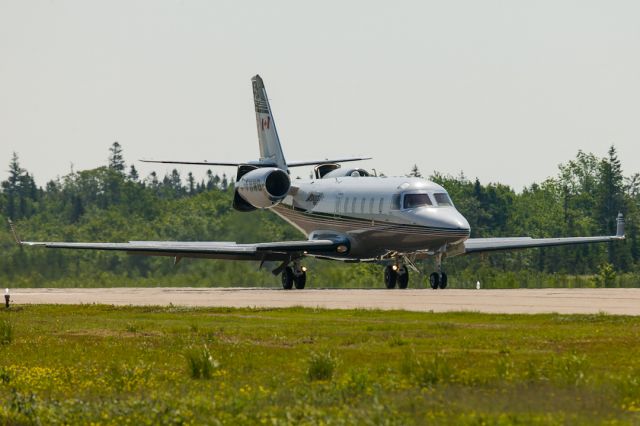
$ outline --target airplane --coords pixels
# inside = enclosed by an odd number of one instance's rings
[[[437,270],[429,275],[429,284],[434,290],[447,288],[448,278],[442,267],[443,260],[448,257],[493,251],[617,241],[625,239],[623,214],[618,214],[616,235],[603,236],[550,238],[511,237],[507,238],[470,238],[470,224],[456,208],[448,193],[442,186],[422,178],[377,176],[357,167],[342,167],[343,163],[370,159],[362,157],[312,161],[286,162],[263,80],[257,74],[252,81],[260,157],[258,161],[238,162],[152,160],[140,160],[155,163],[237,167],[233,207],[243,213],[263,208],[271,210],[306,236],[305,240],[239,244],[231,242],[133,241],[125,243],[85,242],[33,242],[20,240],[11,221],[10,226],[17,243],[26,246],[41,246],[54,249],[70,249],[123,251],[131,255],[170,256],[177,263],[183,258],[199,258],[259,261],[261,267],[267,262],[279,262],[272,274],[280,275],[283,289],[304,289],[307,281],[307,269],[302,263],[306,257],[347,262],[373,262],[383,266],[384,287],[406,289],[409,283],[409,270],[419,273],[416,262],[433,256]],[[289,168],[314,165],[313,178],[291,180]]]

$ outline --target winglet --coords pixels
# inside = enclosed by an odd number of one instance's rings
[[[8,223],[11,231],[15,240],[18,245],[22,245],[23,244],[21,239],[19,237],[15,229],[15,227],[13,223],[9,217],[8,219]]]
[[[617,224],[616,237],[623,238],[625,237],[625,222],[623,214],[620,211],[619,213],[616,220]]]

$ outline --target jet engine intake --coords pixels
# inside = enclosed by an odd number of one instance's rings
[[[242,175],[236,185],[236,192],[248,203],[254,207],[263,209],[273,207],[282,201],[288,193],[291,186],[291,182],[288,173],[281,169],[270,167],[264,167],[252,170]]]

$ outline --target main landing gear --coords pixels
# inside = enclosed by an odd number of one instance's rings
[[[302,266],[298,264],[294,264],[294,266],[287,266],[283,271],[281,275],[281,280],[283,289],[287,290],[291,289],[295,286],[296,289],[304,289],[306,284],[306,267]]]
[[[392,289],[396,287],[396,285],[401,289],[405,289],[408,287],[409,279],[409,273],[408,268],[404,265],[397,265],[387,265],[384,270],[384,281],[386,289]]]

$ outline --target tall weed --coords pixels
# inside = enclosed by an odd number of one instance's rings
[[[310,381],[326,381],[331,379],[337,366],[337,360],[330,352],[322,353],[313,352],[311,355],[308,362],[307,377]]]
[[[454,373],[450,364],[446,358],[438,352],[431,358],[425,359],[419,362],[419,366],[416,372],[415,377],[418,384],[424,387],[431,386],[438,384],[451,382],[454,378]]]
[[[12,322],[9,320],[4,320],[0,322],[0,344],[5,345],[11,343],[13,339],[13,335],[14,331]]]
[[[210,379],[214,370],[219,367],[219,363],[212,356],[206,345],[199,349],[193,348],[184,353],[188,366],[188,370],[192,378],[197,379]]]

